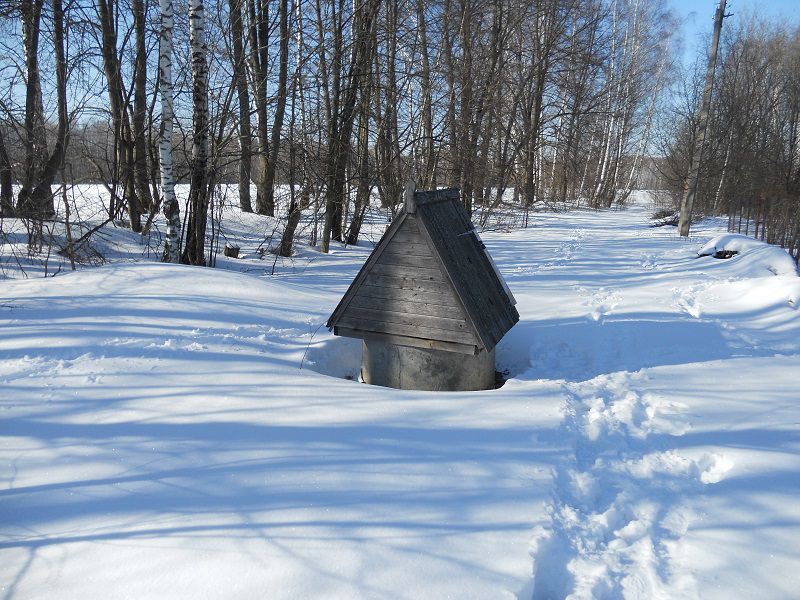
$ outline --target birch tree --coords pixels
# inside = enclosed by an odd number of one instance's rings
[[[161,102],[161,116],[159,149],[162,201],[163,212],[167,222],[163,258],[163,262],[180,263],[180,243],[179,234],[181,229],[180,208],[175,194],[173,172],[173,106],[172,47],[174,20],[173,9],[173,0],[160,0],[160,17],[159,82]]]

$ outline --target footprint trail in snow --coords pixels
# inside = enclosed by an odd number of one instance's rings
[[[682,598],[697,597],[694,583],[681,552],[681,539],[693,519],[693,511],[686,500],[687,494],[720,481],[733,465],[721,455],[709,454],[691,458],[671,449],[662,440],[683,435],[691,428],[684,418],[685,407],[654,394],[637,392],[637,377],[625,373],[599,376],[587,382],[564,385],[567,398],[563,434],[573,441],[574,455],[556,470],[554,496],[550,509],[552,522],[549,531],[541,531],[536,542],[533,599],[560,598],[582,599],[631,597],[640,598],[668,597],[667,593],[679,592]]]
[[[553,247],[555,258],[545,264],[555,294],[561,292],[558,327],[544,323],[533,330],[530,360],[539,378],[563,378],[564,405],[560,436],[572,448],[555,469],[548,522],[533,534],[533,579],[519,595],[520,599],[693,598],[700,596],[685,537],[698,518],[699,499],[728,475],[734,464],[732,458],[711,448],[695,448],[682,437],[692,433],[688,406],[670,398],[669,393],[648,386],[652,367],[698,363],[758,351],[755,345],[732,344],[744,335],[736,326],[729,327],[713,312],[718,286],[726,281],[722,276],[703,272],[685,250],[657,242],[663,232],[642,231],[643,227],[613,230],[613,244],[605,220],[611,218],[603,213],[585,227],[565,232],[564,238]]]

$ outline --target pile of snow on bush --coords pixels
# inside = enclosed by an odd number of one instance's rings
[[[740,234],[725,234],[712,239],[698,252],[698,256],[712,256],[724,253],[732,253],[739,256],[737,260],[741,262],[740,274],[744,277],[763,277],[771,275],[788,275],[797,276],[797,268],[793,259],[784,249]]]

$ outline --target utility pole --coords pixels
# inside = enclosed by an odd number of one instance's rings
[[[683,237],[688,237],[693,206],[698,186],[698,176],[701,163],[711,99],[717,54],[723,19],[730,15],[725,15],[726,0],[720,0],[715,16],[714,27],[711,49],[709,57],[702,102],[697,124],[697,130],[692,157],[684,187],[684,191],[680,206],[679,235]]]

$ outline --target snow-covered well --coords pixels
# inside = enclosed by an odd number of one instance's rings
[[[461,203],[458,188],[432,191],[408,193],[405,206],[388,228],[328,320],[327,326],[336,335],[364,339],[361,376],[366,383],[402,389],[440,391],[467,391],[493,388],[495,380],[495,346],[519,319],[514,298]]]

